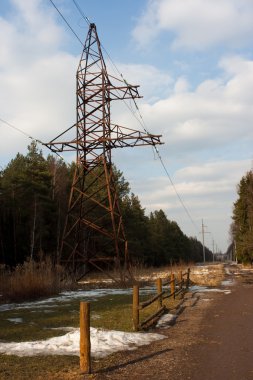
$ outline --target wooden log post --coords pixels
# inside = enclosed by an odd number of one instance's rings
[[[187,271],[187,275],[186,288],[188,289],[189,288],[190,280],[190,269],[189,267]]]
[[[171,294],[173,294],[173,298],[175,299],[175,277],[174,273],[171,273],[171,281],[170,286],[171,290]]]
[[[138,331],[139,327],[139,287],[138,285],[134,285],[133,288],[133,308],[132,312],[133,322],[133,327],[134,331]]]
[[[82,373],[86,374],[90,374],[91,372],[91,354],[90,333],[90,303],[84,302],[80,302],[80,369]]]
[[[162,282],[161,278],[158,278],[156,282],[157,292],[159,295],[162,291]],[[158,299],[158,308],[160,309],[162,306],[162,294]]]

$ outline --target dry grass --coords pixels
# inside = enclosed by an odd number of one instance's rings
[[[208,265],[200,267],[196,266],[192,268],[191,269],[190,278],[192,282],[198,285],[209,286],[219,286],[221,282],[224,278],[225,273],[224,270],[224,264],[217,264],[213,265]]]
[[[195,264],[191,264],[179,263],[180,264],[171,265],[160,267],[155,267],[135,266],[131,268],[131,273],[134,279],[138,283],[146,283],[155,282],[159,278],[166,280],[170,277],[171,273],[174,273],[177,277],[180,271],[184,272],[190,267]],[[99,287],[100,286],[109,286],[116,285],[112,278],[116,279],[120,282],[119,274],[115,271],[108,271],[104,273],[94,271],[96,272],[92,272],[79,281],[79,284],[81,284]],[[131,280],[128,286],[132,286]]]
[[[180,271],[185,272],[190,266],[191,268],[191,264],[180,263],[172,266],[156,267],[134,267],[132,270],[135,280],[141,282],[150,281],[154,281],[159,278],[163,279],[164,280],[169,278],[172,272],[173,273],[174,273],[176,277],[178,276]]]
[[[48,258],[40,262],[35,262],[31,260],[27,261],[23,264],[16,267],[13,271],[7,270],[1,270],[0,275],[0,287],[1,301],[18,301],[28,299],[32,299],[57,293],[67,284],[62,282],[61,279],[63,276],[63,268],[59,266],[54,266],[50,258]]]

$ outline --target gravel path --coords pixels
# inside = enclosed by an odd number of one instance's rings
[[[231,294],[217,293],[209,293],[195,294],[193,298],[188,298],[185,302],[185,310],[178,316],[176,324],[172,327],[154,331],[164,334],[167,338],[134,351],[117,353],[99,364],[93,363],[95,374],[83,378],[99,380],[104,379],[126,379],[130,380],[143,379],[178,380],[178,378],[196,380],[253,380],[253,374],[253,279],[253,272],[240,271],[240,275],[231,272],[229,279],[233,280],[233,284],[226,288],[231,290]]]
[[[201,341],[199,345],[194,345],[191,350],[191,365],[189,368],[188,378],[195,380],[203,379],[208,380],[216,379],[231,380],[253,380],[253,274],[245,272],[236,279],[235,285],[231,287],[232,293],[215,301],[211,307],[205,319],[203,319],[199,333]]]

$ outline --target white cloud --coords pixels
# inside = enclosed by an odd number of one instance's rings
[[[29,65],[30,60],[34,61],[34,60],[47,55],[51,55],[59,46],[63,41],[63,31],[55,22],[52,11],[47,8],[44,9],[42,0],[29,0],[24,2],[23,0],[12,0],[13,8],[12,13],[9,14],[7,19],[0,18],[1,35],[0,36],[0,43],[4,50],[4,54],[1,55],[0,68],[3,69],[9,61],[5,60],[10,59],[12,64],[16,63],[20,65],[27,64]]]
[[[145,104],[141,105],[141,111],[150,128],[151,132],[156,133],[161,132],[169,150],[174,153],[184,149],[184,155],[193,150],[198,153],[204,149],[213,149],[226,144],[224,149],[230,144],[234,144],[238,143],[238,150],[241,142],[253,138],[252,122],[253,120],[253,109],[251,104],[251,100],[253,96],[253,61],[245,60],[242,57],[233,57],[221,59],[220,65],[224,70],[223,77],[206,80],[199,84],[195,90],[189,91],[184,83],[182,90],[178,91],[178,81],[175,85],[174,91],[171,95],[152,104]]]
[[[117,66],[120,72],[124,73],[123,75],[126,80],[131,84],[140,86],[140,90],[139,90],[141,97],[144,93],[145,97],[145,102],[152,103],[163,97],[168,94],[168,89],[172,82],[172,79],[168,73],[162,71],[151,65],[145,64],[127,64],[117,63]],[[119,74],[116,75],[119,76]]]
[[[163,134],[162,140],[167,143],[159,148],[162,157],[179,193],[190,212],[194,221],[201,227],[201,218],[205,219],[208,227],[222,249],[226,250],[228,231],[231,220],[233,203],[236,198],[236,186],[251,164],[253,129],[252,131],[253,113],[251,102],[253,95],[253,61],[245,59],[239,56],[226,56],[220,60],[219,65],[223,72],[219,77],[205,80],[194,89],[189,89],[187,78],[181,78],[170,84],[171,90],[170,95],[151,104],[147,103],[141,104],[140,108],[149,129],[152,133]],[[149,211],[162,208],[167,214],[169,218],[177,221],[184,232],[190,235],[197,235],[194,227],[186,214],[161,166],[158,160],[154,161],[151,149],[140,148],[128,153],[120,151],[120,167],[129,181],[134,192],[139,195],[143,206]],[[121,124],[134,126],[137,130],[141,128],[135,120],[131,121],[128,113],[121,113]],[[138,167],[138,174],[132,169]]]
[[[201,50],[219,44],[228,44],[235,47],[243,45],[249,41],[253,31],[253,4],[251,0],[245,0],[239,4],[238,0],[158,0],[150,0],[146,9],[140,18],[133,32],[134,39],[142,46],[147,46],[161,31],[168,31],[172,33],[174,47],[179,48],[185,47],[192,49]]]
[[[3,48],[0,55],[0,80],[1,84],[0,101],[0,116],[29,135],[46,142],[54,137],[73,123],[75,118],[75,72],[79,59],[63,51],[61,47],[65,32],[55,23],[51,10],[43,8],[42,0],[28,1],[14,0],[13,4],[14,8],[8,20],[0,19],[0,28],[4,31],[0,36],[0,44]],[[3,162],[6,155],[6,162],[13,151],[24,151],[29,141],[17,132],[13,133],[7,125],[0,123],[0,147]]]
[[[174,92],[177,93],[184,93],[189,91],[190,85],[186,78],[184,77],[179,77],[176,82],[174,86]]]
[[[132,186],[136,194],[141,194],[140,199],[147,212],[157,209],[163,209],[171,220],[176,220],[184,232],[191,236],[197,236],[199,240],[198,232],[201,230],[201,221],[203,218],[208,226],[208,229],[215,238],[220,248],[225,251],[227,247],[227,241],[228,231],[231,220],[233,202],[237,199],[236,188],[243,174],[250,169],[251,160],[227,161],[216,161],[205,163],[197,163],[193,166],[186,166],[176,171],[173,176],[173,181],[177,191],[190,214],[196,226],[193,225],[189,217],[186,213],[167,177],[159,175],[145,178],[145,182],[140,178],[135,179]],[[154,173],[152,164],[148,163],[151,172]],[[212,249],[212,239],[207,242]]]

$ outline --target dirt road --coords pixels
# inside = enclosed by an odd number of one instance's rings
[[[237,274],[237,268],[230,269],[231,274],[227,276],[233,283],[222,287],[231,290],[231,294],[217,293],[202,293],[186,300],[186,308],[178,317],[176,324],[172,327],[156,331],[166,335],[166,339],[156,342],[149,346],[143,347],[131,352],[118,353],[102,363],[101,370],[95,368],[95,374],[86,378],[101,379],[149,379],[174,380],[178,379],[205,380],[253,380],[253,272],[241,271]]]

